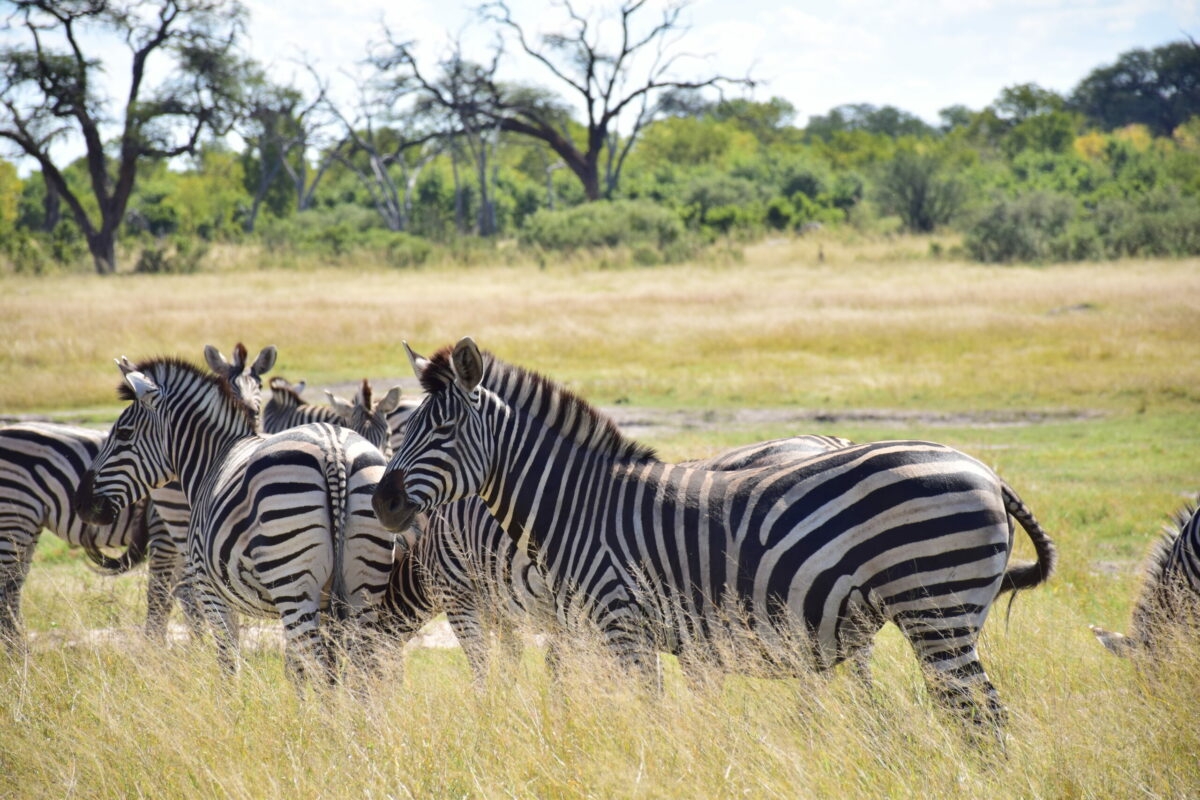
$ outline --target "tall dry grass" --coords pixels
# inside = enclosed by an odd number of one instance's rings
[[[909,647],[893,633],[882,635],[874,657],[875,689],[867,693],[842,669],[830,677],[807,674],[781,680],[709,673],[687,681],[669,658],[662,697],[641,690],[593,646],[569,648],[560,681],[551,680],[532,645],[520,664],[495,663],[484,686],[475,687],[459,651],[422,651],[386,661],[385,676],[363,694],[342,690],[292,690],[275,650],[255,650],[232,682],[219,675],[210,647],[179,645],[163,650],[128,632],[116,641],[87,641],[85,621],[66,615],[62,625],[84,641],[48,650],[35,642],[29,660],[0,667],[0,797],[666,797],[1192,797],[1200,786],[1197,682],[1200,678],[1200,647],[1182,650],[1158,672],[1141,671],[1102,650],[1060,588],[1021,597],[1008,628],[994,620],[982,643],[983,657],[1012,714],[1005,749],[977,740],[929,704]],[[59,589],[65,612],[73,597],[69,589]]]
[[[748,247],[744,261],[612,271],[569,265],[450,268],[404,272],[369,269],[240,272],[157,277],[0,279],[0,412],[98,408],[95,417],[113,415],[114,355],[179,354],[197,359],[205,342],[280,346],[279,373],[316,382],[409,374],[400,337],[425,351],[469,333],[502,357],[564,379],[594,402],[698,407],[897,408],[920,410],[1101,409],[1105,415],[1014,427],[822,422],[811,429],[862,439],[917,437],[945,441],[982,458],[1016,487],[1060,546],[1062,568],[1048,585],[1020,596],[1007,626],[1000,608],[985,628],[980,654],[1012,715],[1006,755],[976,746],[929,704],[910,649],[894,631],[884,630],[875,652],[876,690],[864,694],[847,673],[776,680],[711,674],[689,683],[668,657],[663,697],[645,695],[595,649],[572,650],[561,686],[551,681],[534,647],[516,667],[498,662],[481,690],[473,686],[461,651],[419,651],[387,659],[387,673],[366,699],[344,690],[296,696],[275,648],[251,649],[238,679],[224,681],[210,646],[151,647],[132,629],[144,616],[144,576],[102,580],[45,537],[25,592],[25,618],[33,635],[29,660],[0,660],[0,798],[17,797],[965,797],[1193,797],[1200,795],[1199,646],[1187,647],[1155,672],[1109,656],[1091,637],[1088,622],[1123,630],[1134,588],[1133,570],[1164,516],[1197,487],[1200,263],[1195,260],[1020,268],[981,267],[924,258],[927,242],[784,241]],[[684,428],[651,441],[667,458],[699,457],[734,444],[800,432],[787,424],[766,422],[716,430]]]

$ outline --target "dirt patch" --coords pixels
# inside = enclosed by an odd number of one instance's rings
[[[736,430],[773,426],[793,428],[797,434],[809,432],[836,432],[839,425],[863,425],[893,428],[932,427],[969,427],[986,428],[1015,427],[1093,419],[1103,416],[1101,412],[1088,410],[1054,411],[1030,411],[931,412],[888,409],[867,409],[840,411],[792,408],[711,409],[705,410],[645,408],[618,406],[603,409],[611,415],[624,433],[635,438],[652,438],[693,430]]]
[[[796,433],[838,433],[837,427],[847,425],[891,428],[938,427],[989,428],[1016,427],[1096,419],[1104,416],[1103,412],[1091,410],[987,410],[972,412],[942,412],[890,409],[831,410],[789,407],[714,409],[678,409],[617,405],[599,408],[611,416],[625,434],[636,439],[653,439],[688,431],[741,430],[770,426],[791,428]],[[353,397],[362,381],[358,381],[307,387],[303,395],[306,402],[324,405],[327,401],[325,389],[345,398]],[[48,421],[69,422],[95,419],[93,412],[63,412],[59,413],[0,416],[0,424],[22,421]],[[372,385],[378,393],[400,384],[404,396],[417,397],[421,391],[414,378],[373,380]]]

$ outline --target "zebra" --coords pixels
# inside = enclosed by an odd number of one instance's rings
[[[1094,625],[1090,627],[1098,639],[1110,652],[1123,657],[1157,654],[1173,634],[1194,631],[1200,619],[1200,495],[1195,500],[1176,511],[1152,549],[1144,567],[1143,583],[1132,614],[1130,635],[1109,631]]]
[[[20,596],[42,528],[50,529],[70,545],[83,546],[91,559],[106,573],[119,575],[144,560],[150,544],[150,528],[162,525],[144,505],[126,509],[98,528],[88,525],[77,513],[71,498],[81,478],[105,442],[106,432],[70,425],[42,422],[25,422],[0,427],[0,637],[12,651],[23,646]],[[130,548],[121,559],[110,559],[99,553],[99,546]],[[158,562],[152,562],[152,581],[158,577]]]
[[[426,394],[374,495],[373,505],[383,526],[396,531],[420,512],[475,494],[521,547],[534,551],[562,624],[581,617],[598,626],[618,660],[652,680],[655,648],[708,661],[731,612],[743,617],[765,651],[801,637],[811,666],[822,671],[862,650],[888,620],[897,625],[915,650],[933,698],[971,720],[990,723],[998,736],[1007,714],[975,650],[979,632],[998,593],[1034,587],[1050,577],[1056,557],[1055,546],[1011,488],[979,461],[944,445],[919,441],[877,442],[832,450],[789,466],[720,472],[659,462],[652,450],[623,436],[609,418],[551,380],[481,352],[470,337],[426,360],[405,346]],[[1020,522],[1036,548],[1037,562],[1008,565],[1013,535],[1009,513]]]
[[[103,524],[152,488],[178,478],[190,506],[186,580],[216,633],[219,663],[230,674],[237,669],[237,644],[232,612],[281,618],[284,627],[286,667],[298,684],[305,679],[314,661],[329,679],[334,678],[335,653],[319,628],[323,609],[342,621],[352,616],[372,626],[390,571],[394,536],[379,525],[370,508],[370,497],[386,463],[379,451],[354,432],[319,422],[269,436],[257,433],[258,420],[253,408],[225,381],[177,358],[154,358],[136,366],[121,358],[119,396],[130,403],[117,419],[110,438],[82,480],[75,501],[84,519]],[[369,640],[355,639],[358,654],[369,658]]]
[[[393,637],[402,641],[412,636],[439,612],[444,612],[478,683],[482,682],[488,659],[487,628],[495,629],[500,644],[511,654],[516,654],[515,627],[529,618],[554,634],[552,599],[533,561],[500,526],[481,499],[468,496],[431,513],[419,539],[403,548],[395,561],[380,615],[380,626]],[[854,444],[848,439],[820,435],[801,435],[736,447],[705,460],[688,463],[714,470],[730,470],[791,463],[826,451]],[[855,665],[864,676],[868,672],[864,661]]]
[[[371,386],[365,378],[353,401],[347,401],[327,391],[330,406],[306,404],[301,397],[304,384],[293,385],[281,377],[274,377],[270,382],[272,397],[263,409],[263,430],[268,433],[276,433],[304,424],[320,422],[346,427],[360,434],[379,449],[387,457],[391,452],[389,415],[400,405],[401,387],[392,387],[381,400],[373,403]]]
[[[184,579],[190,507],[181,485],[173,480],[164,486],[153,488],[150,495],[157,524],[150,528],[150,578],[148,588],[147,636],[160,642],[165,640],[173,598],[177,597],[189,627],[194,635],[198,635],[204,623]],[[203,351],[206,364],[213,373],[228,384],[235,394],[257,412],[261,407],[262,376],[272,368],[277,358],[277,349],[270,345],[263,348],[253,362],[248,361],[248,351],[243,343],[237,342],[231,352],[232,359],[227,359],[214,345],[206,345]]]

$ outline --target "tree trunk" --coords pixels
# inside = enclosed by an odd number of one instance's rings
[[[44,216],[41,228],[43,232],[50,233],[54,231],[61,219],[61,198],[57,190],[52,182],[46,180],[45,184],[46,194],[44,200]]]
[[[113,231],[103,229],[86,236],[89,250],[93,258],[96,271],[100,275],[114,274],[116,265],[115,256],[115,236]]]

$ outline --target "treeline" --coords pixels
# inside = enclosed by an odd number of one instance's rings
[[[421,264],[432,257],[492,258],[500,241],[548,259],[564,251],[605,249],[615,258],[646,265],[685,259],[715,240],[842,226],[872,232],[958,230],[968,256],[988,263],[1200,254],[1200,48],[1188,41],[1128,52],[1090,74],[1066,97],[1033,84],[1008,87],[986,109],[945,108],[936,127],[894,106],[842,105],[800,127],[787,100],[714,99],[710,92],[750,82],[716,75],[632,74],[636,46],[652,47],[679,27],[679,6],[671,6],[644,36],[633,35],[640,4],[621,7],[626,43],[603,44],[569,20],[560,35],[532,42],[502,2],[483,6],[485,19],[516,42],[514,50],[543,63],[564,92],[507,84],[495,78],[502,49],[489,64],[470,63],[456,48],[435,64],[420,64],[409,44],[387,36],[366,61],[361,103],[350,109],[334,104],[318,70],[310,66],[312,91],[272,83],[257,66],[236,56],[235,37],[214,29],[214,14],[242,13],[234,3],[165,3],[179,12],[162,37],[192,84],[179,80],[130,108],[121,134],[93,150],[103,106],[94,95],[94,64],[81,52],[11,48],[0,55],[8,67],[0,132],[42,167],[20,180],[12,163],[0,161],[0,249],[11,270],[32,272],[91,259],[100,273],[114,270],[119,256],[144,272],[194,271],[215,242],[257,242],[268,260],[283,264],[303,256],[346,261],[365,250],[399,267]],[[59,168],[36,133],[50,123],[79,128],[88,154]],[[71,16],[46,3],[18,3],[28,24],[74,32],[102,2],[89,2]],[[106,24],[154,25],[115,15]]]

